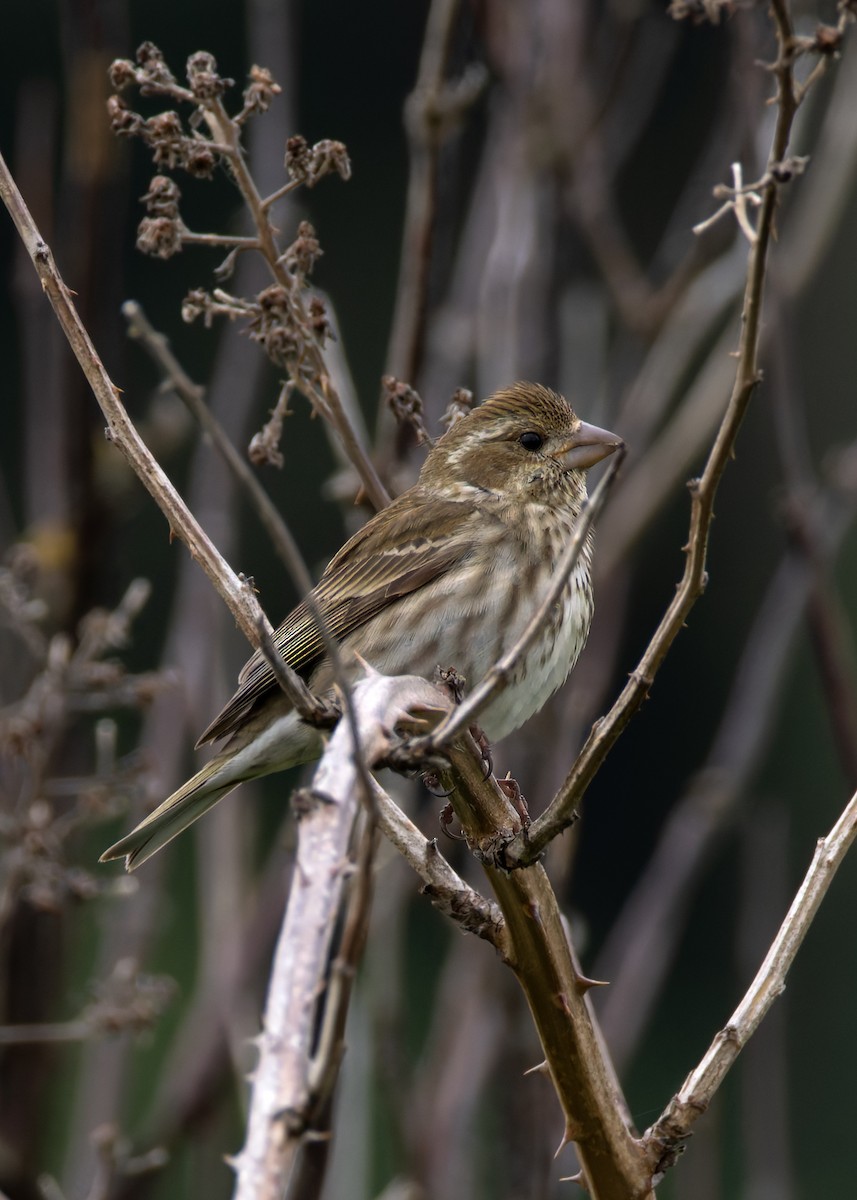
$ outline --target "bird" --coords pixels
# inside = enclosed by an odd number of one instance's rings
[[[543,595],[587,497],[585,472],[623,445],[621,437],[580,420],[564,396],[538,383],[519,382],[500,390],[459,418],[429,450],[416,483],[377,513],[334,555],[311,595],[339,649],[347,676],[355,678],[364,662],[387,675],[414,674],[432,679],[438,667],[453,668],[456,676],[474,686],[515,642]],[[100,862],[124,857],[127,870],[135,869],[244,781],[317,759],[323,751],[323,735],[300,717],[282,690],[266,658],[257,650],[240,672],[237,691],[200,737],[196,747],[225,739],[218,753],[129,833],[103,852]],[[507,685],[479,716],[482,731],[492,744],[524,724],[565,681],[586,641],[593,613],[591,570],[593,544],[591,531],[546,625],[514,669]],[[286,618],[274,635],[275,648],[317,696],[331,694],[335,676],[310,604],[303,600]]]

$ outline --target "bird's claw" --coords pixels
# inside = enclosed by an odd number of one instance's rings
[[[472,725],[469,730],[470,733],[477,745],[484,765],[484,770],[483,779],[488,779],[493,773],[493,756],[491,746],[489,741],[483,730],[478,725]]]
[[[511,803],[520,818],[523,829],[527,829],[531,823],[527,802],[517,781],[508,773],[505,778],[496,780],[500,789]]]
[[[448,803],[441,810],[439,816],[440,826],[443,833],[452,840],[465,840],[463,833],[454,833],[451,828],[454,817],[454,813],[452,805]]]

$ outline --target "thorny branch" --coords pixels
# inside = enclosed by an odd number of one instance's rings
[[[777,118],[761,193],[758,221],[750,244],[736,372],[732,393],[701,477],[690,482],[691,511],[685,568],[674,597],[635,670],[608,714],[595,723],[570,773],[544,813],[508,846],[503,862],[510,868],[534,861],[552,839],[572,823],[576,807],[610,750],[647,696],[662,663],[706,585],[706,556],[716,493],[759,378],[758,353],[762,301],[768,252],[780,190],[780,164],[785,162],[792,125],[799,102],[794,84],[791,23],[785,3],[773,4],[778,54],[772,70],[777,82]]]
[[[643,1140],[656,1173],[673,1162],[676,1149],[683,1143],[696,1121],[707,1109],[716,1090],[778,996],[784,991],[786,976],[829,888],[836,872],[857,836],[857,798],[855,794],[828,835],[820,839],[810,867],[782,925],[748,991],[724,1028],[718,1034],[700,1063],[689,1075],[660,1118],[646,1133]]]

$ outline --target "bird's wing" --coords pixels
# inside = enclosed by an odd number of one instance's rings
[[[471,504],[434,500],[428,506],[411,491],[371,519],[334,557],[311,595],[322,613],[331,636],[340,642],[391,603],[437,579],[465,555],[471,542],[466,530],[478,514]],[[241,670],[238,690],[200,738],[197,746],[235,732],[254,705],[268,693],[278,688],[272,669],[257,650]],[[304,600],[289,615],[273,636],[278,652],[291,667],[306,678],[324,655],[324,641]]]

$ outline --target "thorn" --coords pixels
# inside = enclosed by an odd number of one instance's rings
[[[550,1072],[547,1060],[543,1060],[543,1061],[525,1070],[524,1077],[535,1074],[543,1074],[549,1076]]]
[[[579,1171],[573,1175],[564,1177],[560,1177],[560,1182],[569,1182],[577,1184],[582,1188],[586,1188],[583,1172]]]
[[[609,981],[599,980],[587,977],[578,973],[575,977],[575,987],[579,995],[585,995],[592,987],[604,987],[609,986]]]
[[[568,1145],[573,1143],[575,1139],[573,1130],[571,1124],[567,1122],[560,1143],[555,1152],[554,1158],[557,1158],[564,1148]]]

